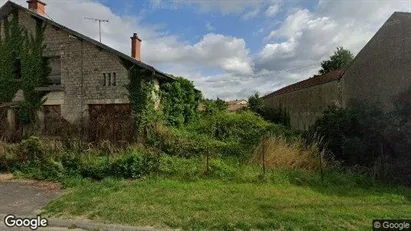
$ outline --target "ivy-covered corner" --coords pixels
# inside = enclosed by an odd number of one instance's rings
[[[202,93],[195,88],[193,82],[181,77],[173,77],[173,81],[161,83],[159,89],[155,89],[155,78],[153,72],[140,67],[127,60],[122,60],[122,64],[128,71],[129,82],[127,86],[129,100],[132,108],[135,136],[146,140],[154,132],[157,125],[162,124],[169,126],[180,126],[196,120],[199,115],[198,111],[199,103],[202,98]]]
[[[146,139],[150,134],[156,124],[161,122],[161,110],[156,110],[155,106],[156,102],[155,95],[158,94],[155,90],[155,81],[153,77],[154,73],[148,70],[139,67],[127,60],[122,60],[122,64],[128,71],[128,77],[129,81],[126,87],[128,91],[128,98],[131,106],[132,112],[133,117],[134,135],[137,139],[141,138]]]
[[[174,126],[178,127],[196,120],[199,116],[199,112],[198,114],[200,100],[202,99],[202,95],[200,91],[196,89],[192,81],[190,81],[182,77],[175,77],[175,81],[166,83],[160,86],[161,92],[161,104],[163,109],[164,119],[164,123],[169,126]]]
[[[44,42],[44,33],[46,25],[40,20],[36,21],[35,31],[34,35],[28,32],[28,30],[19,24],[18,15],[18,11],[14,11],[11,18],[4,20],[4,35],[0,41],[0,104],[10,103],[20,88],[23,92],[24,100],[18,103],[18,115],[19,123],[25,127],[30,126],[35,126],[37,122],[36,112],[43,106],[45,93],[36,91],[36,87],[41,87],[47,84],[49,74],[51,70],[47,59],[43,55],[46,45]]]

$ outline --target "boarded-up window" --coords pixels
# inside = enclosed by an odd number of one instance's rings
[[[60,85],[61,83],[61,57],[59,56],[49,57],[49,64],[51,68],[51,72],[49,76],[49,80],[50,84],[55,85]]]
[[[89,131],[89,138],[92,140],[100,140],[121,141],[119,140],[130,141],[133,137],[133,123],[131,106],[128,104],[101,104],[97,105],[89,105],[89,116],[90,116],[88,133]]]

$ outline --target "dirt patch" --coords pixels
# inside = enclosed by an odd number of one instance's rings
[[[0,174],[0,182],[8,181],[13,179],[13,175],[10,173],[6,173],[4,174]]]
[[[0,182],[5,182],[18,183],[21,185],[29,186],[32,187],[40,189],[45,189],[51,191],[59,191],[62,189],[62,185],[61,184],[57,182],[43,181],[32,180],[26,179],[22,179],[14,178],[14,176],[12,174],[8,173],[6,174],[0,174]]]

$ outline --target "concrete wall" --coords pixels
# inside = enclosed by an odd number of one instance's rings
[[[264,102],[267,107],[278,109],[281,106],[286,108],[290,115],[291,125],[294,129],[305,130],[317,120],[322,114],[325,109],[330,105],[341,105],[341,86],[339,80],[333,80],[335,81],[325,83],[320,85],[317,85],[302,89],[276,96],[268,96],[264,98]]]
[[[359,53],[351,66],[346,72],[342,82],[342,86],[344,107],[350,100],[354,99],[371,102],[382,102],[388,109],[391,108],[391,101],[392,97],[407,89],[411,84],[411,13],[394,13],[367,44]]]

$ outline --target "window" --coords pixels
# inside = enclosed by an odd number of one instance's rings
[[[21,61],[19,57],[17,57],[14,61],[14,69],[13,73],[14,73],[16,79],[20,79],[21,77]]]
[[[44,61],[48,60],[51,71],[49,75],[49,83],[53,85],[60,85],[61,83],[61,57],[59,56],[55,56],[51,57],[46,57]]]
[[[114,71],[113,75],[113,79],[112,86],[116,86],[116,74]]]
[[[117,86],[117,77],[116,72],[112,72],[114,73],[103,73],[103,86]]]

